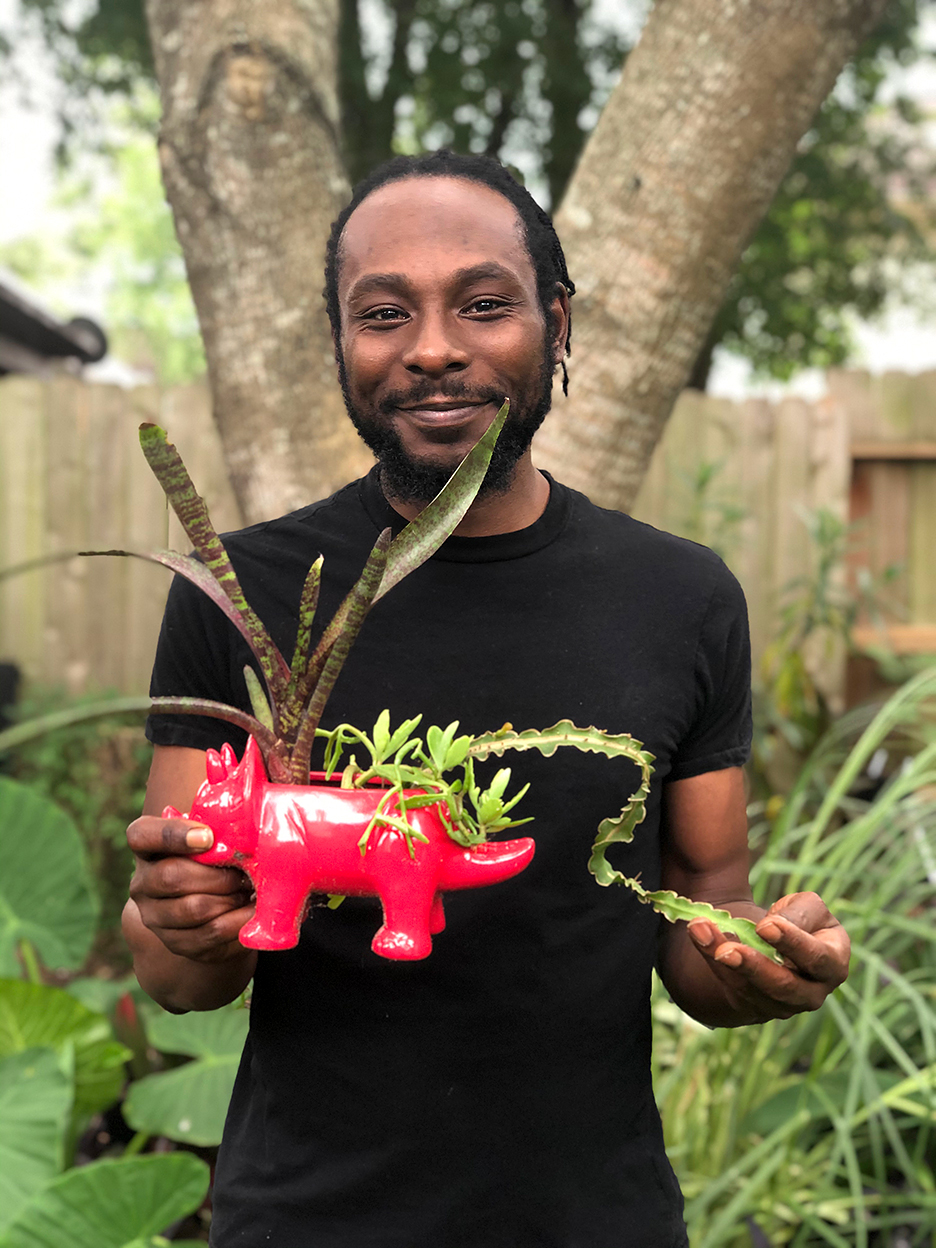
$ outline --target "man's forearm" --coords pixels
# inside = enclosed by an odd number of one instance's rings
[[[673,924],[665,923],[661,933],[658,963],[660,975],[674,1002],[691,1017],[710,1027],[733,1027],[762,1021],[751,1008],[750,1003],[737,1001],[708,964],[691,939],[685,922]],[[723,902],[712,903],[736,916],[758,921],[765,915],[765,910],[750,901]]]
[[[125,906],[122,922],[123,932],[133,955],[134,970],[144,991],[167,1010],[178,1013],[194,1010],[209,1010],[218,1008],[236,999],[246,987],[255,971],[256,952],[239,946],[224,960],[209,962],[199,961],[174,954],[143,924],[136,903],[131,900]]]

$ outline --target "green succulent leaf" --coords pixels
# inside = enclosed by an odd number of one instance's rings
[[[428,560],[451,534],[464,517],[474,500],[484,480],[496,442],[509,411],[509,400],[505,400],[488,429],[462,461],[435,499],[397,535],[391,545],[384,573],[374,601],[378,600],[407,575]]]
[[[65,1135],[72,1105],[73,1083],[54,1050],[44,1047],[33,1047],[0,1059],[0,1231],[11,1222],[34,1195],[62,1170]]]
[[[0,1248],[123,1248],[154,1235],[196,1210],[207,1192],[210,1172],[206,1163],[190,1153],[179,1151],[118,1160],[106,1160],[67,1171],[34,1195],[0,1236]]]
[[[714,923],[719,929],[732,935],[740,942],[752,948],[778,963],[783,962],[772,946],[757,935],[755,923],[747,918],[735,916],[706,902],[692,901],[671,890],[647,891],[638,879],[621,876],[618,881],[636,893],[641,901],[652,906],[654,910],[672,923],[700,918]]]
[[[165,431],[155,424],[143,423],[139,431],[140,443],[150,467],[157,478],[186,533],[207,569],[241,618],[250,648],[257,658],[274,698],[279,699],[286,691],[290,670],[265,628],[247,602],[227,552],[212,524],[204,500],[199,496],[175,447],[169,442]]]
[[[373,730],[372,739],[376,758],[380,760],[386,757],[391,738],[389,710],[384,709],[378,717]]]
[[[30,942],[49,969],[78,969],[90,950],[100,908],[83,841],[71,818],[51,801],[25,785],[0,776],[0,856],[4,865],[0,878],[0,974],[16,976],[21,972],[15,949],[23,939]]]

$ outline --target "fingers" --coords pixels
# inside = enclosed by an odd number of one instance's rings
[[[245,952],[238,940],[239,931],[254,914],[254,905],[249,905],[237,907],[216,915],[208,921],[192,926],[177,926],[184,916],[170,913],[161,916],[156,907],[147,915],[141,906],[140,912],[141,919],[172,953],[197,961],[212,962],[221,962],[233,956],[240,957]],[[167,921],[165,926],[161,926],[157,920],[163,916]]]
[[[815,932],[830,926],[839,926],[838,921],[833,917],[820,897],[815,892],[801,892],[782,897],[770,907],[765,917],[783,917],[793,925],[807,932]]]
[[[210,830],[202,824],[180,818],[165,819],[152,816],[143,816],[130,824],[127,830],[128,845],[137,857],[150,860],[160,857],[197,854],[213,846],[213,836]]]
[[[828,986],[829,991],[842,983],[847,976],[850,951],[850,942],[845,930],[826,912],[830,924],[813,931],[807,930],[777,913],[769,913],[757,926],[757,933],[775,948],[793,970],[807,978]]]
[[[769,1018],[788,1018],[797,1013],[818,1008],[828,994],[845,977],[836,972],[833,979],[826,980],[818,976],[806,978],[796,967],[776,964],[757,951],[726,936],[715,925],[703,920],[695,920],[688,925],[694,942],[713,972],[721,982],[727,997],[740,1011],[750,1011],[751,1021],[763,1021]],[[818,958],[814,957],[809,961],[818,971],[823,969]],[[810,941],[816,939],[803,933]],[[778,943],[778,952],[784,952]]]

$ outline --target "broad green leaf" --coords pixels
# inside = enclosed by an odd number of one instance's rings
[[[144,454],[185,531],[205,566],[240,615],[249,634],[248,640],[274,696],[279,699],[285,691],[289,677],[289,669],[262,623],[248,604],[227,552],[212,524],[204,500],[199,496],[175,447],[169,442],[165,430],[149,422],[140,425],[139,438]]]
[[[749,919],[731,915],[728,911],[717,908],[706,902],[693,901],[680,896],[672,890],[646,891],[638,879],[625,877],[617,873],[618,881],[635,892],[641,901],[650,905],[669,922],[688,921],[698,918],[705,919],[715,924],[723,931],[732,935],[740,942],[758,951],[777,963],[783,961],[772,946],[757,935],[755,923]]]
[[[47,967],[54,969],[76,969],[82,964],[90,948],[100,908],[83,842],[71,818],[50,800],[12,779],[0,777],[0,859],[4,863],[0,881],[0,975],[19,975],[20,969],[15,950],[22,939],[30,941]]]
[[[0,1248],[127,1248],[135,1241],[156,1235],[198,1208],[208,1189],[209,1169],[206,1163],[188,1152],[172,1152],[90,1164],[64,1173],[35,1195],[0,1236]]]
[[[600,885],[625,882],[625,877],[610,866],[605,856],[606,848],[614,842],[631,842],[636,828],[644,819],[654,756],[643,749],[642,744],[628,734],[608,734],[594,727],[580,728],[567,719],[546,730],[526,730],[517,734],[509,724],[498,730],[475,738],[468,752],[470,757],[485,758],[492,754],[499,756],[507,749],[518,750],[536,749],[546,757],[551,757],[560,746],[571,746],[581,751],[628,759],[641,770],[641,783],[617,816],[601,821],[588,865],[589,870]]]
[[[386,565],[374,603],[407,575],[427,561],[441,546],[465,516],[483,483],[496,442],[509,411],[509,400],[505,400],[488,429],[462,461],[438,495],[399,533],[390,546]]]
[[[65,709],[30,719],[3,730],[0,734],[0,754],[57,729],[98,718],[132,712],[149,712],[150,699],[142,696],[129,696],[112,698]]]
[[[40,1190],[62,1169],[65,1134],[71,1112],[73,1092],[72,1080],[63,1069],[56,1053],[51,1048],[29,1048],[0,1060],[0,1231],[12,1221],[34,1193]]]
[[[234,1004],[215,1010],[207,1011],[195,1011],[177,1015],[150,1006],[144,1010],[145,1025],[149,1042],[160,1051],[194,1057],[240,1057],[249,1027],[249,1011],[241,1006]]]
[[[114,1040],[110,1025],[105,1017],[88,1009],[64,990],[44,985],[37,985],[18,980],[0,980],[0,1059],[36,1046],[46,1046],[60,1052],[68,1044],[74,1045],[75,1065],[75,1116],[83,1119],[105,1108],[118,1098],[124,1079],[123,1064],[130,1055],[129,1050]]]
[[[227,1007],[217,1011],[172,1015],[165,1012],[147,1012],[147,1033],[151,1044],[163,1051],[191,1055],[195,1060],[165,1072],[147,1076],[131,1085],[123,1107],[125,1118],[135,1129],[202,1146],[220,1144],[225,1118],[248,1027],[248,1011],[239,1008]]]

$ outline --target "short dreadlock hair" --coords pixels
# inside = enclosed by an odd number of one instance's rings
[[[526,247],[535,272],[539,302],[548,323],[550,306],[560,283],[571,297],[575,292],[574,284],[568,275],[564,253],[549,216],[525,189],[498,160],[486,155],[464,155],[442,149],[416,156],[397,156],[379,165],[354,187],[350,201],[333,222],[326,248],[324,297],[331,326],[337,340],[340,335],[340,311],[338,299],[338,279],[341,239],[345,224],[361,202],[377,189],[388,183],[414,177],[451,177],[481,183],[499,193],[515,207],[522,224]],[[571,353],[571,316],[565,346],[565,355]],[[568,393],[568,378],[563,361],[563,392]]]

